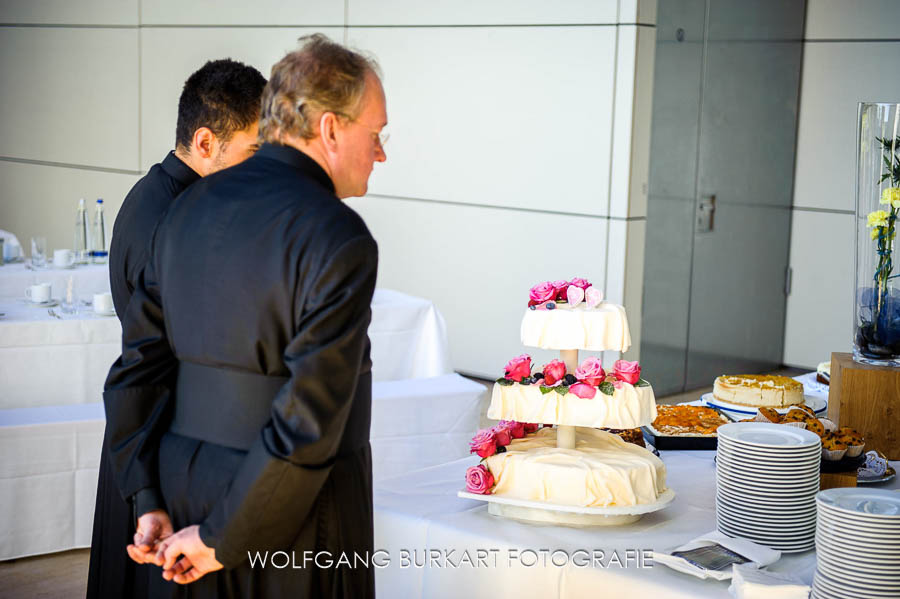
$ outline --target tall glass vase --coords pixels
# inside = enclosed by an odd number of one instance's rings
[[[900,367],[900,247],[896,242],[897,231],[900,227],[900,144],[900,104],[882,103],[860,103],[858,113],[857,175],[856,184],[856,296],[854,318],[854,359],[859,362],[877,365]]]

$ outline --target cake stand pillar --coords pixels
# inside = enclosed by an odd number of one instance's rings
[[[576,443],[576,432],[574,426],[564,425],[557,425],[557,447],[563,449],[575,449]],[[568,373],[574,373],[578,365],[578,349],[572,350],[560,350],[561,360],[564,362]]]

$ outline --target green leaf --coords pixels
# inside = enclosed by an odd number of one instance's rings
[[[639,380],[635,386],[638,387],[648,387],[650,386],[649,382],[641,378]]]
[[[555,389],[552,387],[546,386],[541,384],[540,389],[542,394],[546,394],[551,392]]]
[[[557,393],[563,396],[565,396],[569,391],[568,387],[564,385],[559,385],[553,388]]]
[[[599,385],[599,390],[604,394],[610,396],[614,395],[615,389],[614,385],[611,382],[605,381]]]
[[[502,377],[495,380],[496,383],[502,386],[510,386],[515,382],[508,379]]]

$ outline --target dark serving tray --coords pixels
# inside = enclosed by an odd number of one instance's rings
[[[642,427],[643,437],[650,443],[660,450],[717,450],[717,437],[667,436],[663,435],[659,436],[654,435],[647,427]]]

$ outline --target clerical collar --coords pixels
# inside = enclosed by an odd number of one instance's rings
[[[255,154],[255,156],[277,160],[299,169],[316,180],[333,194],[335,191],[334,184],[324,169],[314,160],[306,154],[290,146],[270,143],[264,143]]]
[[[165,172],[185,187],[187,187],[200,178],[200,175],[175,155],[175,151],[171,151],[162,162],[161,167]]]

